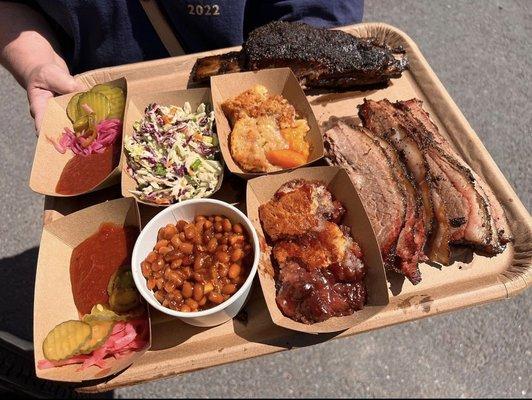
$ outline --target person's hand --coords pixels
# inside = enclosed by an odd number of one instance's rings
[[[48,100],[56,94],[60,95],[82,90],[83,86],[72,77],[67,69],[53,63],[47,63],[39,65],[31,70],[28,75],[26,88],[30,107],[30,112],[35,121],[35,127],[38,136]]]

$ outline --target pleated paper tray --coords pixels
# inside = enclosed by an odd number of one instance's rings
[[[491,187],[505,210],[515,241],[501,254],[492,258],[474,255],[470,262],[456,262],[450,266],[439,269],[427,264],[420,265],[423,281],[415,286],[395,275],[389,275],[389,304],[379,313],[349,329],[338,333],[314,335],[304,334],[276,326],[271,319],[258,283],[241,317],[211,329],[200,329],[152,312],[152,347],[131,366],[116,376],[83,386],[82,391],[105,391],[120,387],[293,348],[304,346],[375,329],[513,296],[529,287],[531,283],[532,223],[529,214],[461,112],[436,76],[416,45],[406,34],[386,24],[368,23],[341,28],[347,32],[387,42],[392,47],[403,45],[410,62],[410,69],[384,89],[361,92],[323,93],[306,96],[322,129],[335,118],[357,115],[356,107],[365,97],[376,100],[387,98],[392,101],[419,97],[441,131],[464,159]],[[149,86],[151,92],[190,88],[189,74],[197,58],[237,49],[234,48],[96,70],[81,74],[77,78],[89,87],[95,83],[126,77],[129,91],[134,94],[136,85]],[[46,197],[44,223],[92,204],[119,197],[121,191],[115,187],[89,194],[85,197],[64,198]],[[245,212],[246,181],[226,173],[221,189],[213,197],[235,203]],[[160,209],[140,204],[140,212],[144,223]],[[43,271],[37,270],[38,281]]]

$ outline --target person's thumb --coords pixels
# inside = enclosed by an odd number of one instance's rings
[[[40,77],[42,87],[40,88],[49,90],[57,94],[65,94],[77,91],[83,90],[83,85],[75,80],[75,78],[70,75],[69,72],[64,70],[58,66],[54,65],[51,65],[43,71]]]
[[[82,84],[76,81],[68,72],[56,65],[48,64],[39,68],[33,73],[28,85],[27,90],[30,108],[30,112],[34,119],[37,133],[38,135],[42,122],[48,100],[55,94],[65,94],[85,89]]]

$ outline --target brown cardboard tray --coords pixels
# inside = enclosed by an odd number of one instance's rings
[[[532,221],[529,214],[483,145],[426,61],[416,44],[404,33],[389,25],[378,23],[367,23],[341,28],[350,33],[386,41],[392,46],[403,45],[410,60],[410,69],[384,89],[361,92],[327,93],[306,93],[319,124],[325,128],[334,118],[356,116],[356,106],[365,97],[376,99],[388,98],[393,101],[400,99],[420,98],[443,134],[471,166],[491,187],[506,211],[515,239],[505,252],[492,259],[476,255],[468,263],[458,262],[439,270],[426,264],[420,266],[424,281],[415,286],[397,276],[388,274],[390,302],[380,313],[343,332],[317,335],[304,334],[276,326],[272,321],[259,287],[255,285],[253,293],[241,317],[214,328],[200,329],[152,312],[152,347],[133,365],[118,375],[101,381],[91,383],[79,390],[90,392],[103,391],[288,349],[310,345],[334,338],[348,336],[375,329],[513,296],[530,287],[532,279]],[[128,79],[128,90],[134,92],[137,85],[144,88],[148,79],[153,91],[168,90],[168,77],[176,85],[170,89],[190,88],[189,73],[198,57],[229,51],[225,49],[215,51],[91,71],[76,77],[85,84],[91,85],[104,79],[111,80],[124,76]],[[45,198],[45,223],[83,207],[119,196],[119,189],[111,188],[79,198]],[[245,181],[226,173],[222,187],[213,197],[234,203],[244,211]],[[141,205],[140,210],[144,224],[159,209]]]

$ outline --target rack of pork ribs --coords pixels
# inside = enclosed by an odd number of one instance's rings
[[[457,246],[466,246],[485,256],[493,256],[502,252],[511,238],[509,227],[501,205],[486,182],[476,174],[454,150],[422,107],[422,101],[415,99],[393,103],[386,99],[380,101],[366,100],[359,107],[359,115],[363,126],[353,126],[339,121],[325,133],[326,157],[330,164],[342,166],[347,170],[361,197],[376,234],[386,267],[405,275],[414,285],[421,281],[418,262],[430,261],[445,265],[452,263],[452,250]]]

